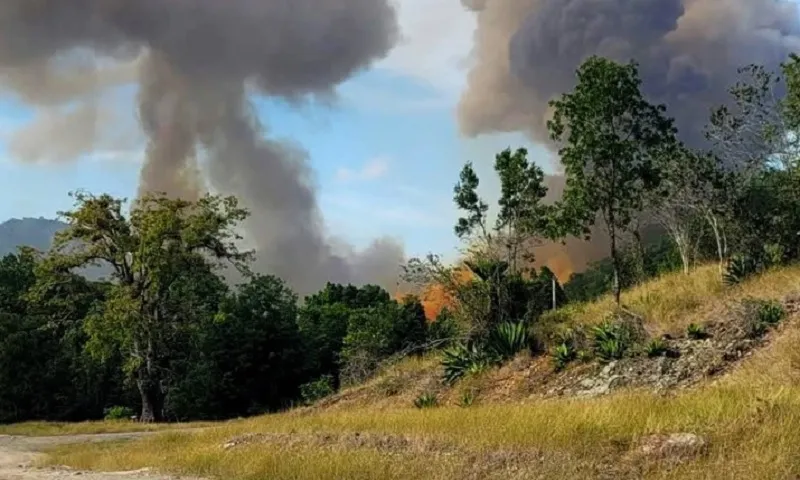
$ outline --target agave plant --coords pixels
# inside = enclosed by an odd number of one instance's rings
[[[726,285],[730,286],[735,285],[740,283],[748,277],[756,273],[757,267],[756,262],[748,256],[744,255],[735,255],[729,260],[723,275],[723,280]]]
[[[444,368],[444,381],[448,384],[452,384],[464,376],[479,373],[496,363],[496,358],[477,343],[472,342],[468,344],[460,344],[447,349],[443,353],[442,365]]]
[[[515,355],[529,347],[529,339],[526,325],[522,322],[513,323],[509,322],[504,322],[491,331],[488,342],[488,348],[501,359],[508,359],[514,357]]]

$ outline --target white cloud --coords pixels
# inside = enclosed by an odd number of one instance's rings
[[[336,175],[337,180],[342,182],[365,181],[375,180],[384,176],[389,171],[389,162],[388,157],[380,156],[372,159],[364,164],[360,169],[356,170],[342,167],[337,170]]]
[[[415,78],[432,86],[442,93],[455,99],[464,86],[466,74],[465,65],[471,51],[476,23],[474,15],[462,6],[460,0],[396,0],[398,17],[403,37],[400,43],[377,67]]]

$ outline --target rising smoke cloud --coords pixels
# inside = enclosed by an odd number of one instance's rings
[[[257,270],[278,274],[303,294],[321,287],[327,281],[393,284],[404,256],[402,245],[382,238],[362,252],[332,246],[326,238],[306,153],[299,147],[270,139],[251,108],[251,94],[301,101],[310,97],[329,98],[337,85],[388,53],[398,37],[395,11],[387,0],[4,0],[0,5],[0,87],[44,112],[38,123],[28,127],[10,140],[11,147],[23,161],[57,157],[68,160],[97,149],[97,144],[115,143],[98,120],[114,109],[102,92],[138,81],[138,117],[149,144],[140,177],[140,192],[155,191],[191,199],[203,193],[209,184],[215,191],[237,195],[253,214],[246,225],[248,239],[258,250]]]
[[[775,70],[790,52],[800,52],[800,9],[795,2],[776,0],[461,0],[465,7],[476,12],[478,27],[475,35],[474,64],[468,76],[468,85],[457,108],[461,131],[469,136],[495,132],[525,131],[533,141],[552,147],[545,127],[550,114],[547,102],[575,86],[575,71],[585,58],[596,54],[624,62],[633,59],[640,64],[644,93],[654,102],[667,104],[669,115],[674,117],[684,141],[695,146],[703,143],[702,131],[712,108],[727,101],[727,89],[735,81],[737,68],[754,62]],[[586,258],[594,260],[607,255],[604,238],[590,244],[575,242],[559,251],[575,260],[577,270],[583,266]],[[543,259],[550,254],[539,252]]]

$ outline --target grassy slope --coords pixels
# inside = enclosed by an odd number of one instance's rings
[[[228,479],[407,478],[596,478],[603,474],[616,478],[796,478],[800,473],[800,348],[800,319],[790,318],[768,348],[758,351],[729,375],[705,387],[666,397],[640,392],[628,392],[597,399],[573,400],[559,399],[474,406],[470,408],[446,407],[421,411],[411,408],[409,403],[374,408],[366,401],[353,403],[354,408],[304,410],[231,423],[202,433],[170,433],[124,445],[90,445],[60,448],[50,461],[82,468],[118,470],[152,466],[173,472]],[[800,268],[794,267],[771,272],[734,289],[723,290],[712,267],[700,269],[689,278],[679,275],[669,276],[626,293],[623,303],[646,318],[653,332],[683,330],[687,324],[710,315],[728,301],[743,297],[778,298],[792,292],[800,292]],[[624,459],[631,443],[644,434],[694,431],[710,439],[709,455],[668,469],[665,465],[645,465]],[[595,303],[567,309],[571,322],[596,322],[611,307],[608,298]],[[251,432],[268,432],[272,438],[228,450],[219,447],[232,437]],[[431,370],[434,360],[428,359],[400,366],[410,372]],[[360,432],[359,441],[340,437],[346,432]]]

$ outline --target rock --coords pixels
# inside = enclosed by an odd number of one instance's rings
[[[708,448],[708,442],[701,436],[691,433],[675,433],[673,434],[661,434],[648,436],[643,438],[638,442],[634,452],[635,456],[642,457],[652,460],[683,461],[705,454]]]

